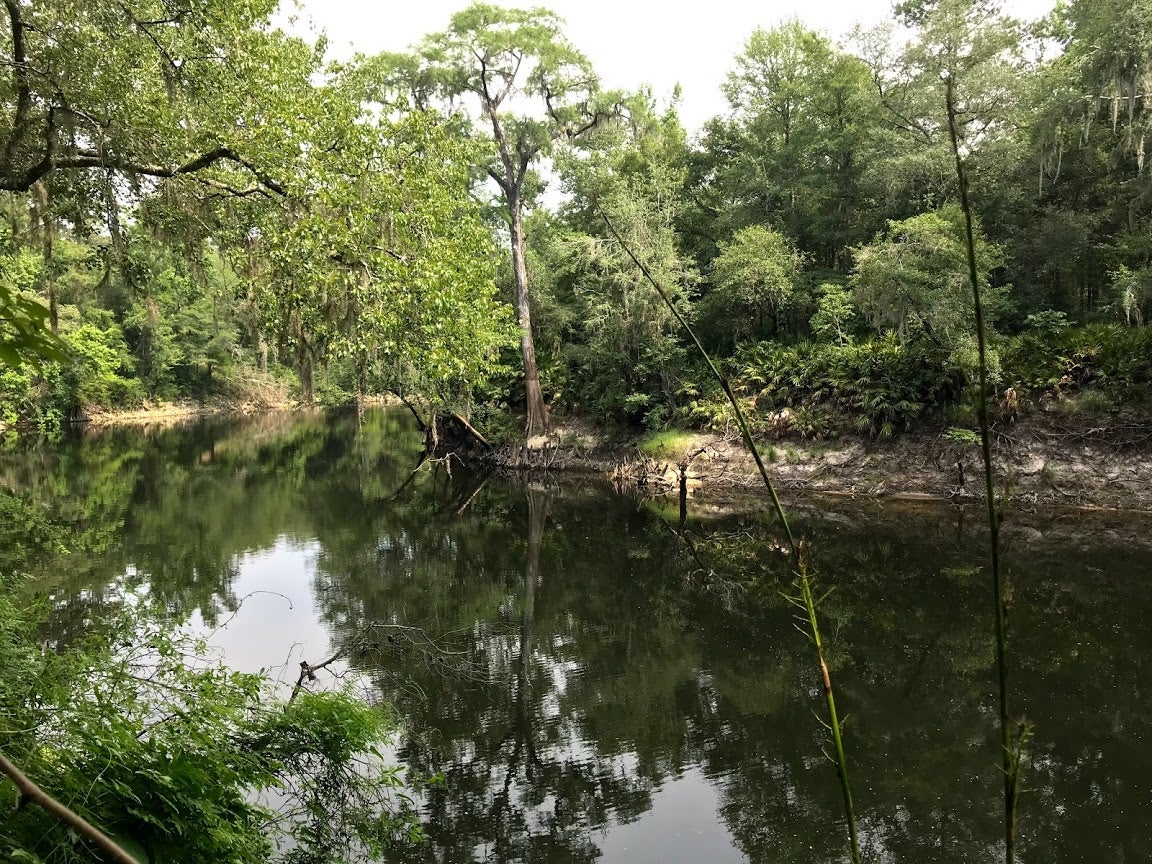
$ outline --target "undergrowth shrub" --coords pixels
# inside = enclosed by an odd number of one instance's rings
[[[24,424],[45,431],[55,430],[64,422],[83,414],[89,408],[111,409],[137,406],[144,398],[144,387],[134,373],[134,361],[127,348],[120,328],[114,324],[104,327],[86,323],[62,334],[71,357],[67,363],[46,363],[39,367],[30,364],[0,368],[0,421],[8,425]]]
[[[761,343],[743,348],[732,361],[736,386],[754,399],[761,410],[792,408],[814,435],[824,435],[833,424],[832,415],[838,415],[861,431],[886,438],[896,431],[908,428],[927,411],[958,399],[963,389],[964,377],[945,351],[926,343],[901,343],[894,337],[888,336],[859,344],[801,343],[792,345]]]
[[[670,338],[663,337],[643,350],[629,353],[615,353],[587,346],[565,345],[558,363],[550,364],[544,372],[544,385],[559,404],[588,412],[595,416],[655,430],[664,426],[671,417],[682,388],[680,376],[686,364],[683,348]]]
[[[1152,328],[1104,324],[1047,329],[1027,332],[1009,340],[1003,351],[1005,378],[1014,386],[1027,392],[1038,393],[1081,389],[1091,386],[1100,387],[1118,401],[1146,395],[1152,380]]]
[[[756,409],[749,412],[758,432],[822,439],[848,427],[882,438],[909,428],[930,413],[949,426],[965,427],[974,423],[971,396],[969,346],[963,343],[946,348],[925,339],[902,342],[892,335],[846,345],[820,342],[783,343],[763,342],[745,346],[725,362],[734,387]],[[1058,395],[1073,410],[1099,414],[1127,403],[1146,401],[1152,392],[1152,328],[1105,324],[1070,326],[1054,314],[1048,323],[1018,336],[999,340],[990,353],[994,406],[1015,414],[1017,399]],[[686,383],[678,395],[682,402],[674,418],[683,424],[720,431],[729,423],[729,413],[720,389],[700,390]]]

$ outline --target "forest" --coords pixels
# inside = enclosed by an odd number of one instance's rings
[[[638,429],[705,428],[726,423],[725,401],[632,256],[663,285],[740,391],[764,413],[787,406],[798,434],[890,436],[928,418],[943,426],[972,426],[969,392],[975,357],[960,216],[942,85],[951,79],[977,219],[978,260],[992,334],[992,379],[1010,401],[1096,414],[1138,403],[1152,375],[1152,245],[1147,93],[1152,17],[1146,3],[1070,2],[1040,21],[1016,21],[985,0],[899,3],[891,23],[838,44],[793,20],[749,34],[724,83],[727,110],[690,138],[671,104],[658,104],[648,90],[607,91],[551,12],[472,5],[407,52],[329,62],[323,37],[311,44],[272,27],[270,2],[13,3],[8,5],[0,183],[5,191],[0,282],[5,369],[0,373],[0,423],[48,431],[95,413],[175,400],[338,405],[366,395],[410,395],[424,414],[456,410],[496,437],[542,434],[550,417],[567,414]]]

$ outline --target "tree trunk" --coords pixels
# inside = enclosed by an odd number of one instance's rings
[[[311,406],[314,401],[314,365],[311,351],[306,345],[302,345],[299,354],[299,374],[303,401],[305,405]]]
[[[47,187],[42,183],[36,183],[33,187],[37,213],[40,221],[42,246],[43,274],[49,305],[50,326],[53,333],[58,332],[58,303],[52,266],[54,231],[54,225]]]
[[[19,248],[19,223],[17,207],[18,207],[18,199],[14,192],[8,192],[9,208],[10,232],[10,240],[9,249],[14,256]],[[23,204],[23,200],[19,203]]]
[[[511,219],[511,246],[515,288],[515,301],[520,326],[526,400],[527,405],[526,438],[547,434],[547,419],[538,376],[531,322],[530,299],[526,266],[521,206],[518,196],[510,196],[508,203]]]
[[[43,239],[43,252],[44,272],[49,303],[49,315],[51,331],[57,334],[59,327],[59,317],[58,300],[52,262],[53,252],[54,227],[50,216],[46,211]]]
[[[362,415],[363,406],[366,396],[366,359],[362,356],[357,359],[356,366],[356,399],[358,418]]]

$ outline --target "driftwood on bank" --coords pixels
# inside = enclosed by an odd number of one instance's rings
[[[462,458],[486,455],[492,451],[492,446],[485,437],[460,414],[450,411],[432,416],[423,426],[425,451],[433,456],[442,456],[454,454]]]

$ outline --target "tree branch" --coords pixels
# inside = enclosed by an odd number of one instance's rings
[[[445,640],[454,633],[462,633],[467,631],[452,631],[435,638],[421,627],[391,623],[373,623],[366,626],[346,641],[343,646],[327,659],[315,665],[300,660],[300,672],[288,700],[290,704],[308,682],[317,680],[315,673],[364,649],[373,650],[387,646],[400,650],[408,648],[419,650],[441,667],[449,662],[447,658],[454,658],[454,662],[465,662],[470,652],[466,649],[454,650]],[[381,634],[381,644],[368,638],[373,634]],[[426,459],[422,458],[412,473],[413,478]]]
[[[521,189],[529,166],[533,158],[539,153],[541,148],[538,146],[526,144],[520,147],[520,159],[518,167],[518,173],[515,179],[518,193]]]
[[[217,190],[216,194],[209,194],[209,198],[244,198],[258,195],[267,198],[271,198],[271,194],[267,188],[261,185],[243,188],[238,188],[214,179],[205,177],[197,177],[196,181],[210,189]]]
[[[402,393],[399,389],[391,389],[391,391],[411,413],[415,420],[421,433],[423,433],[427,430],[427,426],[423,419],[414,406]]]
[[[320,671],[343,658],[347,653],[345,649],[342,649],[326,660],[314,666],[310,665],[306,660],[300,660],[300,672],[297,680],[289,697],[288,702],[294,701],[306,681],[315,681],[316,677],[315,672]]]
[[[498,185],[506,195],[510,193],[510,189],[505,179],[491,168],[487,168],[486,172]]]
[[[511,93],[513,88],[524,58],[524,53],[511,52],[516,59],[515,64],[510,75],[505,80],[505,85],[497,98],[497,106],[502,103]]]
[[[13,51],[13,64],[16,87],[17,103],[11,133],[5,146],[3,163],[6,168],[11,165],[16,150],[26,133],[31,105],[31,96],[24,38],[25,28],[21,14],[18,0],[4,0],[10,23]]]
[[[571,140],[597,128],[604,122],[614,116],[616,112],[605,111],[597,109],[585,124],[574,129],[567,127],[562,128],[559,132]]]
[[[114,864],[139,864],[139,862],[99,829],[47,793],[30,779],[0,752],[0,772],[9,777],[24,797],[35,804],[90,841],[105,853]]]
[[[281,196],[287,196],[287,190],[285,186],[228,147],[220,147],[196,157],[180,166],[172,167],[115,159],[99,151],[86,149],[69,156],[56,156],[53,135],[55,127],[50,111],[45,156],[20,176],[0,176],[0,190],[23,192],[28,190],[34,183],[55,170],[72,170],[96,168],[112,169],[125,173],[164,178],[172,178],[195,173],[223,161],[233,162],[249,170],[263,186]]]
[[[190,10],[183,10],[177,13],[177,17],[173,19],[150,21],[141,21],[136,18],[130,8],[124,3],[117,4],[128,20],[135,28],[149,39],[172,70],[178,75],[181,70],[181,64],[177,63],[167,48],[162,44],[157,36],[151,31],[150,27],[171,24],[182,24],[183,18]]]
[[[479,78],[481,89],[481,94],[484,101],[490,112],[494,113],[499,106],[499,101],[493,99],[489,90],[487,74],[488,74],[486,58],[475,50],[473,50],[473,55],[480,64],[480,73]]]

